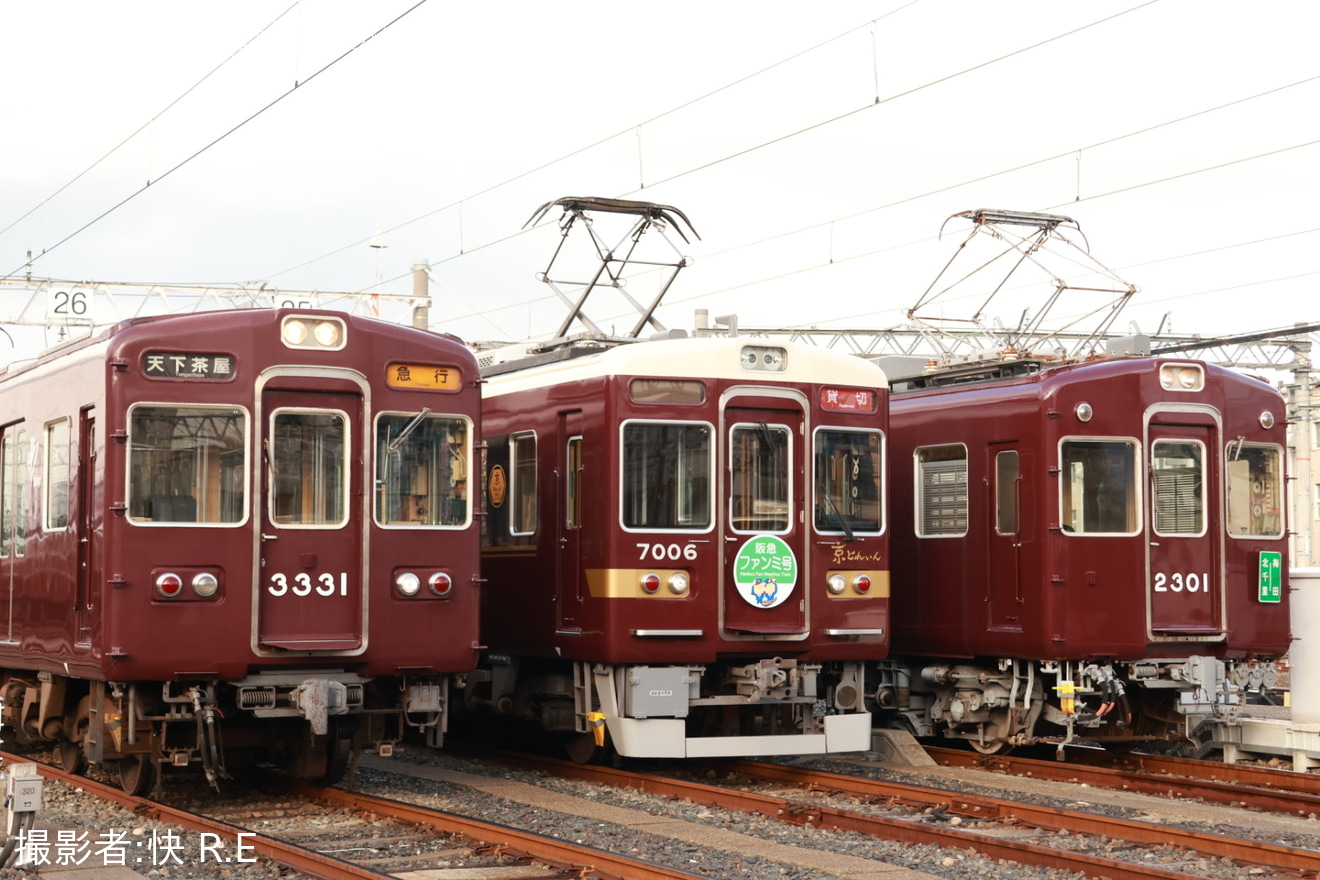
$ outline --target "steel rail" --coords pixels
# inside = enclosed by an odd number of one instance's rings
[[[384,798],[336,789],[328,789],[299,781],[293,783],[293,789],[306,797],[356,809],[405,822],[463,836],[478,842],[487,854],[496,853],[533,860],[576,877],[609,880],[695,880],[697,875],[520,830],[470,819],[445,812]]]
[[[507,857],[521,861],[530,860],[584,880],[697,880],[699,875],[668,868],[536,834],[392,800],[289,780],[292,790],[310,799],[343,806],[465,838],[482,855]],[[237,843],[240,832],[246,835],[243,846],[299,872],[321,880],[388,880],[393,876],[194,813],[126,793],[121,789],[69,773],[50,765],[37,763],[38,772],[45,778],[61,781],[131,811],[136,816],[160,821],[194,831],[217,834],[220,839]],[[0,761],[32,762],[22,756],[0,752]]]
[[[238,842],[240,832],[248,836],[242,845],[283,865],[320,880],[381,880],[390,876],[228,824],[127,793],[121,789],[81,776],[72,775],[57,767],[37,762],[38,771],[43,777],[68,784],[103,800],[117,804],[138,816],[167,823],[194,831],[215,834],[228,842]],[[23,756],[0,751],[0,761],[34,763]]]
[[[1280,813],[1320,814],[1320,777],[1297,772],[1183,759],[1130,755],[1115,757],[1102,752],[1070,754],[1066,763],[1008,755],[982,755],[954,749],[928,748],[926,752],[941,765],[956,767],[970,767],[1046,780],[1084,783],[1098,787],[1169,796],[1196,797],[1210,802]]]
[[[495,760],[560,776],[610,784],[742,812],[756,813],[795,824],[853,832],[909,844],[924,844],[971,849],[988,858],[1072,871],[1113,880],[1171,880],[1196,876],[1155,866],[1100,857],[1017,840],[1008,840],[974,832],[805,803],[801,801],[603,767],[584,765],[533,756],[500,754]],[[1037,808],[1015,803],[989,807],[990,799],[978,799],[940,790],[894,785],[890,795],[874,795],[877,799],[914,806],[941,807],[981,819],[1002,820],[1017,818],[1025,824],[1038,824],[1021,816],[1029,810],[1039,810],[1040,827],[1128,839],[1094,814]],[[1242,861],[1247,852],[1258,852],[1252,843],[1149,825],[1137,829],[1143,838],[1132,842],[1177,847]],[[1251,862],[1289,870],[1320,869],[1320,854],[1271,845],[1264,850],[1269,861]],[[835,792],[866,795],[884,783],[830,774],[817,774],[816,786]],[[750,777],[760,770],[768,776],[781,773],[784,781],[803,770],[749,761],[736,761],[719,766]]]

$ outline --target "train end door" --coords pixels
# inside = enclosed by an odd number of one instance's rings
[[[1220,639],[1224,631],[1224,581],[1221,531],[1213,526],[1212,511],[1223,510],[1219,471],[1213,464],[1218,443],[1218,430],[1208,415],[1156,413],[1148,427],[1146,458],[1148,481],[1147,511],[1149,628],[1154,640]]]
[[[260,539],[258,594],[254,609],[257,652],[300,651],[359,652],[365,649],[366,584],[363,569],[362,461],[369,451],[357,448],[364,436],[362,395],[355,393],[292,390],[285,379],[277,390],[267,389],[262,395]]]
[[[803,502],[807,449],[804,406],[796,397],[763,397],[730,399],[724,410],[724,477],[726,481],[723,540],[722,630],[728,639],[805,635],[808,630],[808,592],[804,583],[806,556]]]

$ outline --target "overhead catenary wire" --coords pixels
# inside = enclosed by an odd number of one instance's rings
[[[12,221],[0,231],[0,237],[6,233],[57,197],[129,143],[208,80],[282,19],[302,1],[296,1],[236,49],[227,57],[185,90],[149,119],[126,137],[36,205]]]
[[[112,214],[148,190],[153,184],[157,184],[214,147],[277,105],[296,91],[339,63],[427,2],[427,0],[418,1],[382,26],[290,88],[208,143],[125,197],[53,244],[41,250],[40,254],[29,259],[1,277],[7,279],[13,277],[37,259],[42,258],[85,231],[106,217]]]

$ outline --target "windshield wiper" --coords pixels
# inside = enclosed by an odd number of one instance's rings
[[[402,430],[399,436],[392,441],[387,448],[387,452],[392,453],[396,452],[409,436],[432,411],[428,408],[423,408]]]

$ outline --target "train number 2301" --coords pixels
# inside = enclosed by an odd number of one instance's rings
[[[347,574],[343,572],[336,574],[327,572],[317,575],[314,581],[312,575],[305,572],[300,572],[291,578],[281,573],[272,573],[267,589],[272,596],[281,597],[287,594],[303,597],[315,594],[324,597],[330,597],[335,595],[348,596]]]
[[[1209,592],[1211,584],[1208,572],[1204,573],[1189,573],[1175,572],[1167,575],[1161,572],[1154,575],[1153,586],[1154,592],[1185,592],[1190,593]]]
[[[680,545],[675,543],[671,544],[655,543],[636,543],[640,552],[639,561],[645,561],[649,559],[659,562],[664,561],[675,562],[681,560],[694,561],[697,557],[697,546],[693,544]]]

